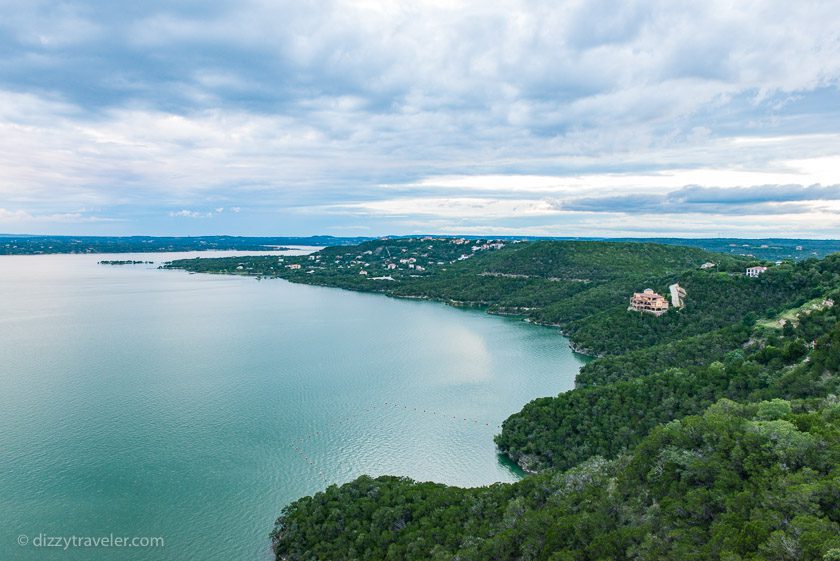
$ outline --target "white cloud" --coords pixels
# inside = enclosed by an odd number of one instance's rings
[[[23,224],[46,224],[55,223],[78,224],[98,222],[116,222],[117,220],[112,218],[97,216],[81,211],[62,213],[40,214],[34,214],[20,209],[14,210],[9,210],[5,208],[0,208],[0,224],[9,225],[13,226]]]
[[[184,209],[177,211],[171,211],[167,214],[171,217],[189,218],[193,219],[200,218],[209,218],[213,216],[213,212],[202,212]]]
[[[517,217],[522,218],[557,214],[561,211],[550,202],[545,200],[513,199],[469,198],[462,197],[440,198],[426,197],[424,198],[398,198],[330,206],[323,210],[390,216],[428,216],[467,219],[477,218],[492,219]]]
[[[668,193],[688,185],[729,188],[763,185],[838,185],[840,164],[840,46],[836,2],[678,3],[665,1],[433,1],[389,2],[342,0],[314,4],[257,0],[180,5],[151,1],[128,11],[94,0],[16,4],[0,1],[9,16],[0,26],[9,49],[0,83],[0,203],[35,216],[67,214],[82,206],[136,214],[139,231],[147,218],[219,215],[218,220],[233,219],[241,207],[275,215],[299,208],[328,216],[425,217],[425,225],[456,218],[462,227],[550,227],[523,223],[557,216],[556,199]],[[774,218],[806,230],[810,224],[777,214]]]

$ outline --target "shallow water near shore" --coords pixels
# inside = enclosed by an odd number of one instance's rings
[[[203,275],[155,269],[163,261],[197,254],[0,256],[0,519],[0,559],[124,560],[146,559],[231,561],[271,559],[267,537],[280,510],[293,499],[364,474],[394,474],[468,487],[518,479],[522,474],[496,454],[492,439],[502,421],[533,398],[569,390],[582,361],[555,329],[440,304],[236,276]],[[98,537],[112,535],[122,537],[162,537],[163,547],[47,547],[45,537]],[[154,261],[152,265],[97,265],[106,259]]]

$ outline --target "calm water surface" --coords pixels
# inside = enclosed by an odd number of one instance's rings
[[[515,480],[521,475],[497,456],[492,440],[502,420],[533,398],[570,389],[581,362],[555,330],[433,303],[403,300],[271,280],[156,270],[156,265],[98,266],[99,259],[139,259],[160,262],[188,254],[0,256],[0,521],[0,559],[227,561],[271,559],[267,535],[282,507],[296,498],[364,474],[396,474],[468,487]],[[32,541],[41,533],[47,536],[162,536],[164,548],[33,548]],[[24,547],[16,543],[22,534],[31,542]]]

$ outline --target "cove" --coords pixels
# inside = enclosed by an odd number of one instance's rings
[[[271,560],[267,535],[284,505],[299,497],[362,475],[394,474],[466,487],[515,480],[522,475],[497,456],[492,439],[502,421],[532,399],[571,389],[582,361],[555,329],[434,303],[236,276],[197,275],[155,269],[160,262],[199,254],[0,256],[0,516],[6,523],[0,531],[0,559],[120,560],[125,559]],[[50,553],[15,540],[40,534],[52,536],[161,536],[163,548],[71,548]],[[112,266],[96,264],[105,259],[155,261],[151,264]]]

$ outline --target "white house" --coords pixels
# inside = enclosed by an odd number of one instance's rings
[[[767,267],[761,266],[757,266],[753,267],[746,268],[746,275],[749,277],[756,278],[761,274],[767,271]]]
[[[685,304],[684,300],[686,295],[686,290],[676,283],[669,286],[669,289],[671,297],[671,306],[675,308],[682,308]]]

